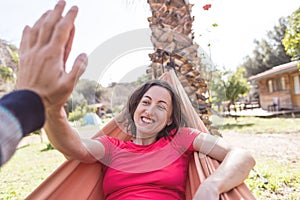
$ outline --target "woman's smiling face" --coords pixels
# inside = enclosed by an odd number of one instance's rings
[[[136,109],[134,113],[134,121],[136,128],[136,137],[143,138],[155,138],[160,131],[167,125],[171,124],[172,122],[171,116],[173,107],[172,106],[172,101],[171,96],[168,90],[162,87],[158,86],[152,86],[143,96]]]

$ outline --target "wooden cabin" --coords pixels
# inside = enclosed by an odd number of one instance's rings
[[[288,63],[284,64],[274,67],[271,69],[250,77],[249,76],[249,81],[253,84],[258,84],[258,89],[261,108],[265,110],[272,111],[287,110],[300,109],[300,72],[298,66],[299,61],[295,61]]]

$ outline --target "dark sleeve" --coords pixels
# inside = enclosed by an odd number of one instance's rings
[[[0,101],[0,105],[4,107],[12,113],[18,120],[21,126],[22,130],[23,136],[41,128],[44,124],[45,120],[45,111],[43,103],[41,97],[34,92],[33,91],[25,90],[19,90],[10,93],[4,96]]]

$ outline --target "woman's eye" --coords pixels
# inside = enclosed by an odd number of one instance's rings
[[[149,103],[149,101],[142,101],[143,106],[144,105],[148,105]]]
[[[166,110],[166,108],[164,106],[160,105],[157,106],[159,110]]]

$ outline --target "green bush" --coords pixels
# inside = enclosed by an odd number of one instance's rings
[[[79,109],[78,109],[74,110],[75,111],[69,113],[69,115],[68,120],[71,121],[80,121],[86,113],[84,113]]]
[[[89,107],[86,100],[84,101],[83,101],[81,105],[77,107],[76,108],[75,110],[69,113],[68,120],[71,121],[79,121],[81,122],[83,117],[88,113],[91,112],[95,112],[93,107]]]

